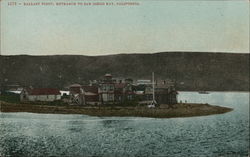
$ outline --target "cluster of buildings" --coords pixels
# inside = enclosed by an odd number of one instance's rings
[[[71,104],[80,105],[90,104],[94,105],[109,104],[125,104],[129,102],[134,102],[142,104],[150,104],[153,100],[153,94],[155,97],[155,101],[159,104],[177,104],[177,92],[175,89],[174,83],[168,80],[164,80],[154,84],[154,90],[152,85],[152,81],[148,80],[138,80],[134,84],[132,79],[113,79],[111,74],[106,74],[103,79],[98,81],[94,81],[89,85],[84,85],[74,84],[69,87],[70,101]]]
[[[138,104],[149,104],[155,100],[159,104],[177,104],[177,91],[175,90],[175,86],[173,82],[169,80],[160,80],[155,81],[147,80],[138,80],[134,83],[132,79],[113,78],[111,74],[106,74],[103,78],[97,81],[96,80],[92,81],[87,85],[73,84],[68,87],[68,91],[61,91],[57,89],[47,88],[25,88],[19,91],[20,96],[20,100],[24,102],[27,101],[52,101],[61,100],[63,95],[67,95],[67,102],[72,105],[91,105],[114,104],[126,104],[131,102]],[[151,82],[155,82],[154,84]]]

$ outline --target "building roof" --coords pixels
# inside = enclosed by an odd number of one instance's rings
[[[112,77],[112,75],[107,73],[106,75],[105,73],[105,77]]]
[[[98,87],[96,86],[82,86],[82,87],[85,92],[96,93],[94,94],[98,93]]]
[[[32,89],[29,89],[27,90],[29,95],[61,95],[60,91],[58,89],[50,88],[36,88]]]
[[[73,84],[68,87],[81,87],[81,85],[79,84]]]
[[[81,86],[77,87],[79,86],[73,86],[69,88],[70,93],[75,93],[73,94],[80,93],[81,93]]]
[[[82,86],[81,85],[79,86],[71,86],[70,88],[70,92],[73,93],[81,93],[81,89],[83,89],[86,94],[86,92],[93,93],[97,94],[98,92],[98,87],[96,86],[90,86],[86,85]]]

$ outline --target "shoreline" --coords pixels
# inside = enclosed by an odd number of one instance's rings
[[[232,92],[239,93],[250,93],[250,91],[229,91],[231,90],[225,91],[208,91],[210,90],[206,91],[206,92],[211,92],[212,93],[216,92],[220,93],[223,92],[228,93]],[[182,90],[177,91],[180,92],[195,92],[199,93],[201,91],[193,91],[187,90],[189,91]],[[210,94],[211,93],[209,93],[209,94]]]
[[[174,118],[189,117],[206,116],[210,115],[223,114],[231,111],[234,109],[225,107],[209,105],[210,104],[197,104],[193,103],[179,104],[175,104],[171,109],[166,105],[162,105],[156,108],[138,107],[131,107],[125,106],[127,107],[117,106],[104,106],[100,107],[96,106],[71,106],[67,105],[59,106],[46,105],[24,104],[19,104],[9,103],[1,101],[0,104],[0,112],[24,112],[33,113],[56,114],[82,114],[91,116],[106,117],[138,117],[161,118]]]

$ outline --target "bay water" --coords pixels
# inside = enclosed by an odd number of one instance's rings
[[[163,156],[179,157],[186,156],[249,156],[249,92],[212,92],[209,94],[200,94],[197,92],[180,92],[178,96],[179,101],[191,103],[205,103],[233,108],[233,111],[223,114],[185,118],[151,118],[129,117],[96,117],[84,115],[60,114],[53,114],[17,113],[6,113],[0,112],[0,156],[105,156],[110,157],[114,156],[121,157],[126,156],[137,157],[156,156],[154,157]]]

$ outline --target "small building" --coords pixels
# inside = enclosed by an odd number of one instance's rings
[[[85,103],[87,104],[94,105],[98,105],[100,104],[99,100],[98,87],[96,86],[82,86],[82,88],[84,92]]]
[[[175,89],[174,82],[166,81],[158,81],[161,83],[157,83],[155,86],[155,98],[157,102],[157,103],[161,104],[165,104],[172,105],[177,103],[177,97],[178,93]]]
[[[85,105],[84,91],[83,90],[81,85],[79,84],[72,84],[72,86],[71,84],[69,88],[70,104],[73,105]]]
[[[65,90],[60,90],[61,96],[69,96],[69,91]]]
[[[69,87],[70,93],[70,104],[75,105],[85,105],[87,104],[92,105],[96,105],[100,104],[99,99],[98,87],[97,86],[87,85],[83,86],[78,84],[74,84]]]
[[[170,105],[177,104],[177,93],[178,95],[177,91],[173,90],[166,89],[162,88],[156,88],[155,91],[155,99],[158,104],[166,104]]]
[[[133,100],[135,95],[133,91],[132,90],[132,85],[128,83],[116,83],[115,86],[115,102],[117,102],[121,103],[127,101],[131,101]]]
[[[20,94],[22,92],[23,88],[19,87],[20,88],[12,89],[8,90],[7,92],[16,94]]]
[[[60,100],[61,98],[61,94],[59,90],[58,89],[50,88],[35,88],[33,89],[23,89],[20,94],[20,101],[42,101],[51,102],[56,100]]]

